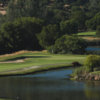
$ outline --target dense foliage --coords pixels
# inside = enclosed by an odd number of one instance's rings
[[[100,66],[100,56],[96,55],[89,55],[86,59],[84,63],[84,67],[85,66],[87,71],[92,72],[90,71],[94,71],[95,68],[99,68]]]
[[[94,17],[87,21],[86,24],[89,29],[96,30],[96,29],[100,24],[100,13],[97,13]]]
[[[96,35],[100,37],[100,26],[98,26],[96,31]]]
[[[67,21],[63,21],[60,23],[60,27],[62,35],[68,34],[69,35],[73,34],[78,32],[78,27],[76,22],[72,20],[65,20]]]
[[[65,36],[63,36],[60,38],[56,40],[55,45],[48,48],[49,50],[49,52],[54,53],[59,53],[63,54],[67,53],[78,54],[83,54],[85,51],[85,47],[86,49],[87,45],[86,41],[77,37],[73,36],[63,35]]]
[[[38,36],[38,38],[40,42],[41,46],[44,46],[42,47],[47,48],[49,46],[53,45],[54,44],[56,39],[60,36],[60,31],[58,26],[57,25],[53,25],[49,24],[51,25],[44,26],[41,32]]]
[[[98,0],[0,0],[3,1],[10,1],[8,5],[7,14],[7,20],[11,20],[9,21],[16,19],[14,18],[23,17],[36,17],[44,19],[47,22],[45,23],[54,24],[59,23],[59,22],[67,20],[72,20],[72,19],[76,21],[78,25],[78,30],[86,30],[86,24],[85,26],[86,21],[90,20],[92,18],[98,13],[99,13],[100,9],[100,1]]]
[[[40,49],[40,46],[36,36],[37,33],[40,33],[42,24],[43,24],[43,21],[39,19],[35,18],[27,17],[28,18],[24,17],[26,18],[21,18],[14,20],[16,21],[6,23],[2,25],[0,34],[1,40],[0,45],[1,49],[0,47],[0,53],[7,52],[11,52],[13,51],[26,49],[29,50],[35,50]]]
[[[58,45],[65,49],[65,50],[61,51],[63,50],[57,51],[59,52],[70,53],[68,52],[75,53],[79,53],[79,54],[84,52],[85,45],[85,41],[82,40],[74,36],[75,38],[70,37],[67,36],[68,42],[67,40],[65,44],[64,42],[65,47],[69,45],[71,48],[72,43],[74,43],[74,39],[78,39],[75,43],[74,49],[68,49],[68,50],[62,46],[58,43],[57,42],[61,40],[64,34],[65,35],[69,35],[76,34],[79,32],[90,30],[95,30],[97,29],[97,34],[99,34],[99,30],[98,26],[100,26],[100,0],[0,0],[0,3],[2,7],[6,7],[3,9],[7,10],[6,15],[0,15],[0,53],[6,53],[22,49],[34,50],[38,50],[41,48],[50,48],[50,46],[55,45],[53,48],[58,49]],[[75,44],[79,43],[78,44],[78,45]],[[82,48],[84,49],[79,49]]]

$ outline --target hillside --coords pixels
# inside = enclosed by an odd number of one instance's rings
[[[96,0],[5,0],[1,0],[0,5],[1,3],[0,13],[1,11],[0,20],[0,46],[1,46],[0,50],[0,54],[7,53],[9,53],[21,50],[36,50],[47,49],[54,45],[57,40],[65,35],[71,35],[83,32],[83,34],[84,35],[80,35],[85,39],[89,38],[87,39],[91,40],[98,39],[99,35],[100,27],[100,12],[99,14],[100,8],[100,1]],[[86,34],[84,32],[88,32],[89,31],[96,31],[96,39],[95,37],[85,37]],[[89,35],[90,36],[91,34],[92,33],[88,33]],[[6,17],[5,15],[6,13]],[[98,36],[97,34],[98,32]]]

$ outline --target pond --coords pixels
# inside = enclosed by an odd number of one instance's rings
[[[73,81],[69,80],[69,74],[71,74],[73,70],[74,69],[61,69],[63,70],[58,70],[50,71],[39,73],[32,75],[15,76],[9,77],[1,77],[0,80],[0,98],[8,99],[15,100],[100,100],[100,82],[90,81],[86,82],[82,81]]]
[[[87,46],[86,51],[100,51],[100,46],[91,46],[89,47],[88,48]]]

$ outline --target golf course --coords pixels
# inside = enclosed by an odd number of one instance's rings
[[[62,54],[50,54],[46,52],[48,51],[39,51],[41,52],[35,51],[37,52],[29,51],[21,51],[11,54],[1,55],[0,58],[0,73],[1,77],[3,75],[14,75],[32,73],[44,70],[47,70],[59,68],[66,67],[66,68],[72,66],[72,63],[75,62],[83,63],[86,56],[84,55],[80,55],[64,54],[66,55]]]

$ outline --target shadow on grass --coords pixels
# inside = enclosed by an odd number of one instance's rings
[[[17,57],[5,60],[6,61],[11,61],[24,59],[31,58],[50,58],[50,56],[20,56],[22,57]]]

